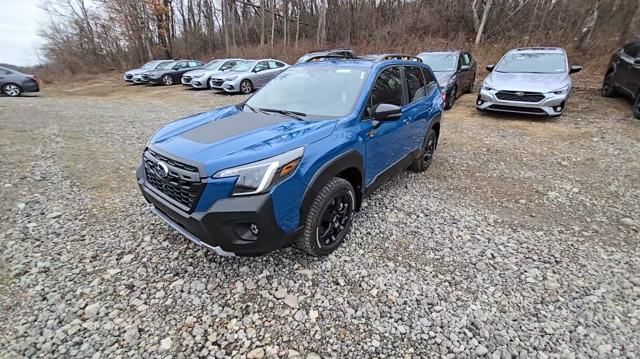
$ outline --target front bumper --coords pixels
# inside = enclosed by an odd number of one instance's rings
[[[559,95],[553,94],[544,94],[545,98],[538,102],[532,102],[512,101],[502,100],[496,97],[497,91],[489,91],[482,88],[480,91],[476,101],[476,109],[483,111],[491,111],[543,116],[548,116],[552,117],[561,115],[565,108],[569,95],[567,93]]]
[[[23,92],[28,93],[39,92],[40,88],[39,84],[36,80],[30,79],[28,80],[23,81],[21,85]]]
[[[239,88],[240,81],[238,80],[231,80],[233,81],[212,82],[211,84],[211,88],[216,90],[228,92],[232,93],[235,92],[239,92]]]
[[[277,224],[271,193],[253,196],[239,197],[230,197],[216,200],[210,207],[202,210],[198,206],[191,214],[175,206],[145,180],[144,166],[140,166],[137,171],[138,184],[146,200],[151,206],[153,212],[175,229],[196,244],[223,256],[256,256],[268,253],[274,250],[285,246],[300,235],[302,227],[286,234]],[[257,227],[257,231],[251,231]]]
[[[182,77],[181,78],[181,83],[186,86],[191,86],[191,81],[192,83],[193,78],[189,76],[184,76]]]
[[[143,84],[148,82],[148,80],[144,78],[140,75],[135,75],[132,79],[133,82],[137,84]]]
[[[208,88],[208,79],[207,79],[196,78],[192,79],[190,85],[194,88],[200,89],[204,89]]]

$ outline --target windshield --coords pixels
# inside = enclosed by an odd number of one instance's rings
[[[151,61],[145,64],[140,68],[144,69],[153,69],[159,61]]]
[[[266,86],[247,101],[248,105],[254,108],[274,109],[287,111],[300,112],[313,116],[343,117],[350,113],[354,107],[369,73],[369,69],[361,68],[333,67],[311,67],[304,66],[290,68],[269,82]]]
[[[432,71],[437,72],[453,72],[456,70],[457,62],[457,54],[434,53],[430,54],[426,53],[418,55],[418,56],[423,62],[431,67]]]
[[[155,68],[160,69],[168,69],[173,67],[178,63],[175,61],[169,61],[160,64]]]
[[[256,63],[256,61],[244,61],[239,63],[231,69],[234,71],[242,71],[242,72],[246,71],[250,71]]]
[[[560,53],[508,53],[500,62],[496,67],[494,71],[505,73],[562,73],[566,71],[566,59],[564,54]]]
[[[202,69],[215,70],[220,66],[221,62],[220,60],[213,60],[205,65]]]

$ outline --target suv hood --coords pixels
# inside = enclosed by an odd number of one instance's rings
[[[571,81],[567,73],[502,73],[493,71],[485,80],[485,84],[497,90],[525,91],[530,92],[542,92],[544,93],[554,91],[569,86]]]
[[[239,106],[231,106],[191,116],[168,124],[153,135],[147,146],[170,157],[190,163],[196,162],[204,166],[205,173],[200,175],[208,177],[224,169],[265,159],[317,141],[330,135],[334,130],[337,120],[303,121],[282,115],[247,112],[240,110]]]

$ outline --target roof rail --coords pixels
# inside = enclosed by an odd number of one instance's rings
[[[410,61],[423,62],[421,58],[415,56],[396,53],[391,53],[393,54],[381,54],[379,59],[378,60],[378,61],[389,60],[405,60]]]
[[[358,59],[350,56],[339,55],[335,54],[337,55],[320,55],[311,57],[304,62],[311,62],[327,60],[335,60],[340,59],[347,60]]]

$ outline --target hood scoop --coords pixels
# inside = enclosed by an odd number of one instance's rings
[[[206,122],[200,126],[191,129],[181,134],[182,137],[192,141],[204,144],[209,144],[234,137],[248,132],[282,123],[290,122],[292,120],[283,116],[262,114],[247,112],[239,112],[231,116],[224,117],[218,120]]]

